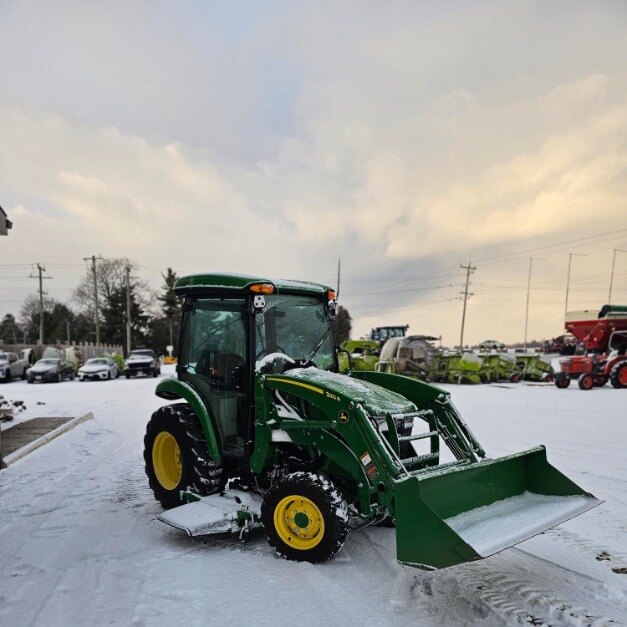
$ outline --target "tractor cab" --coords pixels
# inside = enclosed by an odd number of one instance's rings
[[[221,276],[223,285],[217,285],[219,278],[214,276],[206,281],[212,285],[196,285],[192,277],[175,290],[185,296],[179,361],[177,369],[180,380],[194,388],[208,407],[217,426],[220,449],[226,457],[248,458],[253,435],[254,409],[253,381],[256,372],[280,374],[293,367],[308,365],[337,373],[337,361],[334,336],[331,321],[335,311],[335,292],[313,284],[283,282],[279,284],[255,281],[248,277],[230,277],[231,286]]]
[[[378,341],[381,348],[389,338],[405,337],[408,329],[410,325],[398,325],[396,326],[382,326],[373,328],[370,333],[370,339]]]

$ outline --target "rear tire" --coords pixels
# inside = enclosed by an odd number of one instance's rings
[[[610,374],[610,382],[612,386],[616,389],[627,388],[627,361],[616,363],[613,367]]]
[[[591,390],[594,386],[594,380],[593,376],[589,373],[585,373],[579,377],[578,381],[578,385],[581,390]]]
[[[10,382],[12,377],[11,372],[10,370],[7,370],[4,375],[4,382],[6,383]]]
[[[267,540],[280,556],[294,561],[323,562],[335,555],[342,547],[348,531],[348,507],[342,496],[329,480],[317,474],[305,472],[296,472],[288,475],[272,485],[264,496],[261,511],[261,518]]]
[[[191,407],[184,402],[163,406],[153,413],[148,423],[144,440],[144,450],[145,470],[155,497],[165,509],[184,504],[179,491],[188,489],[201,496],[205,496],[220,492],[224,486],[224,481],[222,464],[211,459],[208,453],[205,436],[197,416]]]
[[[27,378],[27,368],[24,368],[23,373],[22,371],[21,379],[24,380]]]
[[[130,379],[131,377],[130,373],[125,373],[125,375],[126,379]]]

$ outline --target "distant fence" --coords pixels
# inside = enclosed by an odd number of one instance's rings
[[[122,355],[123,349],[121,345],[101,344],[98,345],[85,342],[79,343],[52,343],[43,345],[37,344],[0,344],[0,351],[11,352],[21,355],[23,350],[31,349],[29,353],[29,361],[32,363],[43,356],[45,349],[50,348],[57,349],[61,354],[66,354],[67,349],[74,349],[74,353],[80,356],[80,361],[83,362],[88,359],[104,354],[118,353]]]

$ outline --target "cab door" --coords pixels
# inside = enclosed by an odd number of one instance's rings
[[[181,380],[188,382],[197,390],[208,406],[216,424],[223,454],[227,456],[243,457],[247,431],[249,364],[247,352],[248,337],[246,305],[244,299],[199,299],[191,303],[184,316],[180,359],[178,371]]]

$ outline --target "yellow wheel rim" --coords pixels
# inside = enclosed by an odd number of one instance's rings
[[[273,514],[274,525],[280,539],[287,545],[299,550],[311,550],[319,544],[324,536],[325,528],[324,519],[321,512],[315,503],[306,497],[295,495],[284,497],[277,505]]]
[[[170,433],[166,431],[162,431],[156,436],[152,449],[152,458],[153,466],[157,479],[163,488],[167,490],[172,490],[176,488],[181,480],[183,468],[181,460],[181,454],[179,446],[174,436]]]

